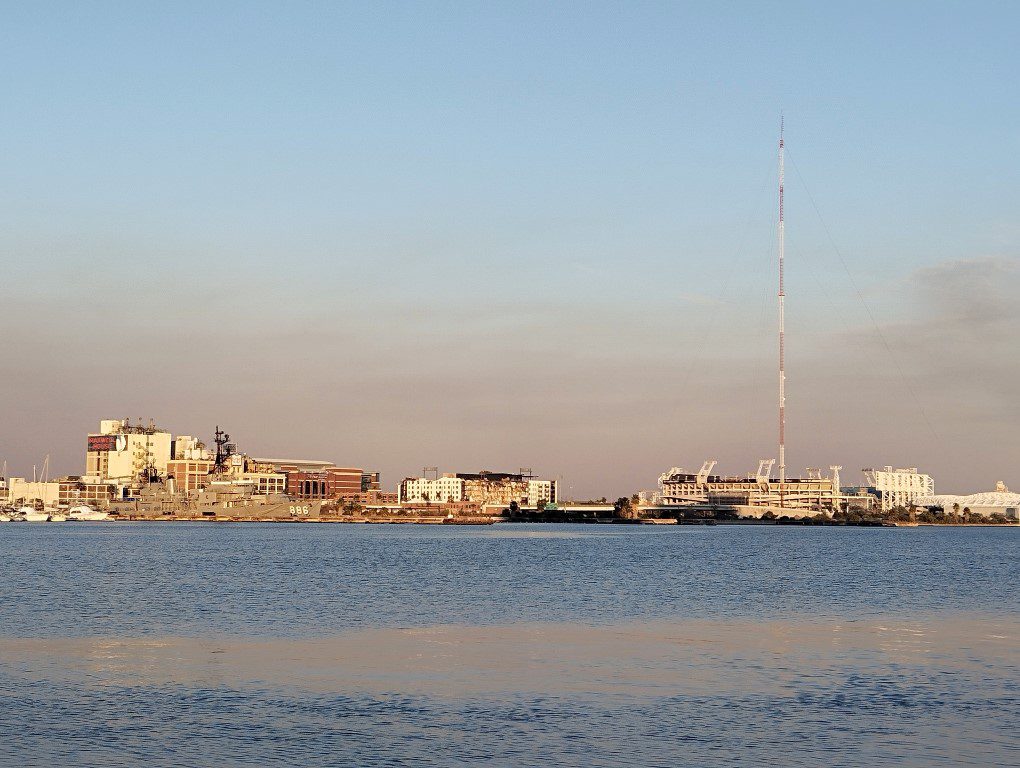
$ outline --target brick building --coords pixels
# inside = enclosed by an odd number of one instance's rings
[[[172,460],[167,463],[167,478],[173,478],[177,490],[181,492],[190,493],[206,486],[209,481],[209,475],[213,468],[214,462],[210,460]]]
[[[319,470],[301,470],[281,467],[287,476],[287,494],[299,499],[332,499],[359,496],[362,492],[363,471],[359,468],[350,468],[330,467]]]
[[[72,476],[60,481],[59,494],[59,506],[86,503],[97,505],[101,505],[117,498],[117,485],[100,482],[97,478],[79,477]]]

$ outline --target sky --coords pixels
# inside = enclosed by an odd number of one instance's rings
[[[917,466],[933,475],[940,493],[991,489],[997,479],[1020,488],[1020,133],[1017,3],[566,3],[53,3],[0,5],[0,95],[0,460],[21,476],[50,454],[53,474],[83,472],[85,435],[103,418],[150,418],[174,432],[209,438],[218,423],[251,455],[314,458],[381,471],[385,488],[429,465],[444,471],[517,470],[559,479],[565,497],[597,498],[654,489],[661,472],[718,458],[717,472],[740,475],[776,453],[776,147],[781,114],[786,125],[787,455],[790,472],[842,464],[844,482],[860,482],[863,466]]]

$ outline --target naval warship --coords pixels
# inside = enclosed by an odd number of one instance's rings
[[[211,481],[206,488],[190,494],[173,490],[162,482],[151,482],[142,487],[135,497],[110,502],[107,510],[110,514],[122,519],[155,520],[220,520],[243,521],[312,521],[320,519],[322,500],[299,500],[280,494],[266,495],[254,493],[250,484],[227,481]]]
[[[106,511],[120,519],[156,520],[274,521],[278,522],[319,520],[323,504],[322,500],[295,499],[284,494],[256,494],[253,482],[233,478],[228,471],[227,460],[237,451],[228,436],[217,427],[215,435],[216,453],[208,481],[203,488],[191,493],[177,489],[172,479],[164,479],[150,466],[143,471],[140,484],[131,497],[109,502]]]

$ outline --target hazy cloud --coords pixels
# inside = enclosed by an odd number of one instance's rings
[[[207,435],[221,423],[252,453],[314,456],[383,470],[387,485],[427,464],[458,470],[530,467],[563,480],[578,495],[610,495],[653,486],[659,473],[672,465],[695,466],[711,455],[725,472],[750,471],[758,458],[775,455],[775,365],[773,344],[745,334],[743,313],[758,314],[757,308],[651,299],[618,303],[472,297],[454,303],[427,297],[381,305],[352,300],[329,304],[310,302],[294,313],[260,312],[236,295],[192,311],[175,312],[172,296],[151,304],[147,295],[121,294],[109,301],[80,297],[39,298],[13,317],[7,332],[18,342],[0,364],[15,410],[0,443],[0,454],[25,468],[50,451],[60,471],[79,471],[82,437],[101,417],[152,416],[174,431]],[[851,481],[858,466],[889,463],[921,466],[935,473],[942,488],[972,488],[962,482],[1009,480],[1017,465],[1015,434],[1020,363],[1014,349],[1020,327],[1012,306],[1020,288],[1017,260],[978,257],[922,267],[883,300],[899,318],[893,323],[827,331],[824,316],[808,336],[791,338],[788,415],[791,469],[840,462]],[[263,303],[290,299],[290,289],[264,294]],[[876,319],[894,313],[876,304]]]

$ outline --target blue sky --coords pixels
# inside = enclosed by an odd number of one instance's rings
[[[176,430],[206,433],[220,419],[261,452],[298,452],[381,468],[391,482],[427,463],[461,470],[526,465],[574,479],[579,492],[603,495],[652,486],[660,470],[714,456],[735,473],[772,449],[775,140],[781,111],[787,120],[792,464],[923,464],[962,489],[1016,476],[1020,455],[976,447],[1017,419],[1016,398],[972,373],[955,375],[956,391],[940,383],[948,360],[967,373],[984,361],[959,358],[984,340],[988,358],[1009,360],[1014,328],[1008,312],[990,334],[974,318],[959,320],[972,335],[949,349],[946,333],[919,346],[920,332],[955,319],[929,313],[947,299],[930,276],[962,274],[978,299],[1016,288],[1020,138],[1015,82],[1020,11],[1013,3],[442,3],[142,3],[4,4],[0,17],[5,116],[0,157],[0,245],[8,297],[2,312],[10,398],[4,407],[0,454],[17,467],[51,451],[65,472],[80,469],[79,434],[108,415],[151,415]],[[835,379],[818,372],[827,354],[839,359]],[[1020,380],[1016,367],[993,370],[995,382]]]

